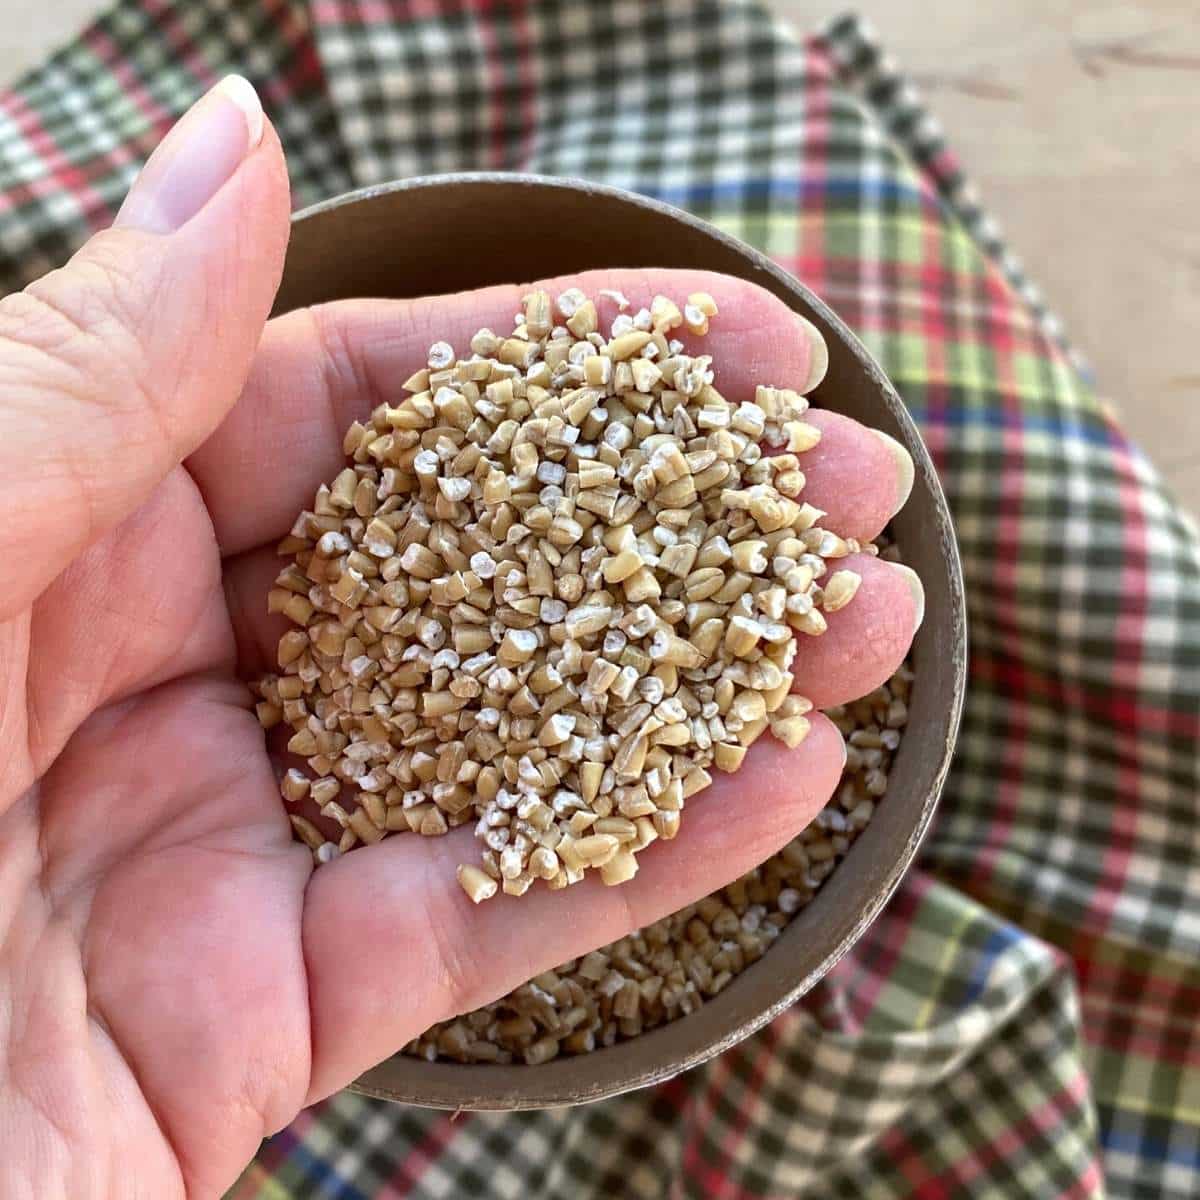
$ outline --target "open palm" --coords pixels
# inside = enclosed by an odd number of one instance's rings
[[[266,586],[278,567],[270,546],[340,463],[340,432],[418,366],[435,335],[462,343],[479,325],[501,325],[519,306],[516,286],[420,302],[350,302],[266,322],[287,238],[287,182],[275,133],[247,130],[239,107],[214,93],[191,112],[152,162],[114,230],[93,240],[68,267],[0,303],[0,935],[0,1192],[3,1196],[219,1196],[254,1152],[259,1140],[436,1021],[496,997],[531,975],[653,920],[733,879],[789,840],[821,808],[841,773],[841,737],[822,718],[797,752],[766,742],[690,807],[679,841],[649,850],[635,882],[612,890],[593,883],[472,907],[454,883],[453,864],[471,853],[465,829],[443,839],[392,838],[313,872],[308,851],[294,843],[242,678],[268,666],[279,627],[265,613]],[[759,382],[804,383],[813,365],[806,330],[774,299],[739,281],[687,273],[621,272],[578,280],[588,291],[617,286],[640,305],[656,292],[712,291],[723,313],[708,340],[735,400]],[[860,596],[796,657],[801,687],[819,705],[838,703],[876,687],[901,660],[921,612],[909,575],[863,555]],[[872,538],[904,499],[911,477],[894,447],[844,418],[814,412],[825,436],[807,463],[809,497],[844,535]],[[211,160],[215,127],[232,149],[203,201],[159,221],[146,202],[188,170],[189,126],[203,122]]]

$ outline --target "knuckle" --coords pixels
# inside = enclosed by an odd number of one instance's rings
[[[113,231],[97,236],[68,264],[31,283],[25,290],[0,299],[0,340],[19,345],[74,371],[86,370],[91,378],[136,380],[146,378],[146,356],[140,338],[155,307],[156,272],[130,269],[127,239]]]
[[[323,387],[336,422],[339,398],[363,391],[366,383],[341,324],[330,305],[317,305],[304,310],[318,350]]]
[[[486,977],[487,972],[478,950],[468,936],[469,931],[461,928],[447,928],[447,915],[442,906],[437,906],[428,898],[437,891],[425,891],[424,895],[425,919],[432,938],[432,950],[436,957],[437,994],[449,1010],[444,1016],[457,1015],[478,1006],[483,1000],[482,982]]]

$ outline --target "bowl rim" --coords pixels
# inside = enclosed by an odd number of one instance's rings
[[[469,171],[423,175],[367,185],[304,207],[291,217],[294,227],[339,210],[399,194],[468,185],[553,189],[574,197],[601,197],[675,221],[722,246],[776,285],[768,290],[799,298],[842,343],[889,410],[915,463],[917,484],[926,490],[936,518],[954,644],[938,648],[950,657],[952,688],[941,725],[940,753],[936,765],[926,769],[928,783],[918,821],[881,882],[850,928],[810,971],[789,983],[787,972],[777,972],[769,1001],[716,1037],[707,1034],[691,1040],[690,1048],[663,1063],[652,1054],[654,1036],[687,1024],[689,1017],[678,1018],[638,1036],[583,1055],[556,1059],[533,1068],[525,1065],[462,1064],[394,1056],[363,1074],[349,1086],[352,1091],[375,1098],[455,1111],[525,1110],[591,1102],[657,1083],[707,1061],[763,1027],[807,992],[834,967],[876,919],[906,873],[930,827],[949,771],[963,710],[967,665],[967,617],[961,563],[948,506],[926,445],[893,384],[856,335],[823,299],[761,252],[693,214],[662,201],[612,185],[579,179],[519,172]],[[647,1047],[643,1067],[604,1070],[606,1056],[631,1046]],[[399,1087],[384,1068],[399,1061],[413,1082]],[[741,974],[761,971],[766,955]]]

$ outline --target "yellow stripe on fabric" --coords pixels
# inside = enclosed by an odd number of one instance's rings
[[[954,926],[946,939],[937,966],[939,978],[952,978],[950,966],[954,958],[963,951],[963,937],[968,927],[978,920],[980,912],[972,905],[964,904],[957,914]],[[938,996],[932,995],[927,998],[918,1011],[915,1023],[915,1030],[923,1030],[929,1027],[940,1000]]]

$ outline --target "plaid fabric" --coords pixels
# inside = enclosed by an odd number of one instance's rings
[[[978,204],[932,120],[856,20],[843,18],[802,44],[755,5],[694,0],[539,0],[523,3],[362,0],[122,0],[120,7],[0,100],[0,273],[9,288],[47,269],[112,216],[138,165],[175,115],[222,73],[238,68],[260,85],[287,147],[298,203],[391,176],[459,168],[507,168],[587,175],[679,203],[765,250],[830,300],[878,354],[923,428],[955,512],[973,613],[972,679],[957,766],[923,859],[874,928],[814,993],[751,1040],[667,1085],[575,1110],[457,1117],[338,1095],[268,1141],[232,1193],[235,1200],[395,1196],[863,1197],[1052,1196],[1182,1197],[1200,1195],[1200,881],[1192,861],[1200,841],[1196,801],[1200,736],[1200,565],[1196,532],[1096,398],[1052,319]]]

